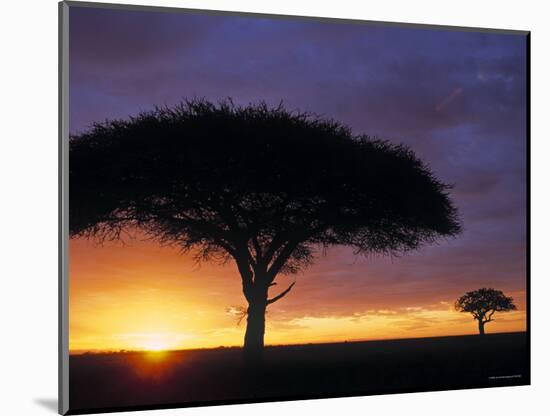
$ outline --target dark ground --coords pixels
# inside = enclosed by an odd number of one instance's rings
[[[242,362],[242,349],[236,348],[179,351],[160,353],[135,352],[131,353],[74,355],[70,357],[70,413],[95,412],[136,408],[154,408],[253,401],[295,399],[480,387],[520,385],[529,383],[527,336],[524,332],[480,336],[465,336],[433,338],[272,347],[266,348],[264,369],[260,371],[247,371]]]

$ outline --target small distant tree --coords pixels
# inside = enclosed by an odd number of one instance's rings
[[[482,288],[477,290],[468,292],[455,302],[455,310],[462,312],[467,312],[472,314],[474,319],[478,321],[478,325],[480,336],[485,334],[484,327],[486,323],[494,321],[493,315],[497,312],[506,312],[518,309],[513,302],[513,298],[505,296],[502,291],[489,288]]]
[[[440,181],[408,147],[353,134],[349,128],[335,121],[316,118],[304,113],[290,112],[281,107],[269,108],[264,104],[239,107],[228,101],[218,105],[202,100],[193,100],[172,108],[160,108],[129,119],[95,124],[90,130],[70,138],[70,234],[72,238],[92,238],[100,241],[120,239],[124,233],[139,230],[161,245],[171,245],[193,253],[198,261],[234,262],[239,272],[244,296],[248,303],[244,350],[254,361],[263,351],[266,308],[289,293],[294,283],[274,296],[269,293],[279,275],[296,273],[311,264],[317,251],[336,245],[352,247],[358,253],[397,254],[458,234],[462,230],[456,209],[448,194],[449,186]]]

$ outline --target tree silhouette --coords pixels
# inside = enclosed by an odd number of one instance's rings
[[[474,319],[478,321],[478,325],[480,336],[485,334],[484,328],[485,324],[494,320],[493,316],[495,312],[506,312],[518,309],[513,302],[513,298],[505,296],[503,292],[490,288],[482,288],[477,290],[468,292],[459,298],[455,303],[455,310],[462,312],[468,312],[472,314]]]
[[[456,210],[448,195],[449,186],[439,181],[427,166],[407,147],[352,134],[349,128],[333,120],[324,120],[310,114],[286,111],[282,105],[272,109],[265,104],[238,107],[229,100],[216,104],[203,100],[191,100],[170,108],[158,108],[129,119],[96,123],[89,130],[70,138],[70,235],[103,241],[121,239],[122,233],[140,229],[151,239],[192,252],[197,261],[234,261],[240,274],[243,292],[248,304],[244,348],[249,357],[259,357],[263,351],[266,308],[289,293],[294,283],[275,296],[268,296],[278,275],[296,273],[311,264],[317,250],[336,245],[351,246],[359,253],[398,254],[443,237],[456,235],[461,229]]]

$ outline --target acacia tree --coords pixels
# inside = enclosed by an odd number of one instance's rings
[[[513,298],[505,296],[502,291],[489,288],[482,288],[477,290],[468,292],[459,298],[455,303],[455,310],[462,312],[467,312],[472,314],[474,319],[478,321],[479,334],[484,336],[485,332],[484,327],[486,323],[494,321],[493,316],[495,312],[506,312],[518,309],[513,302]]]
[[[352,134],[349,128],[337,122],[262,104],[242,107],[234,105],[230,100],[215,104],[202,100],[184,101],[173,108],[159,108],[125,120],[107,121],[93,125],[88,131],[70,138],[70,235],[103,241],[120,239],[125,231],[140,230],[153,240],[191,252],[198,261],[234,261],[240,274],[243,292],[248,304],[244,350],[253,358],[263,351],[266,308],[289,293],[294,284],[270,297],[277,275],[296,273],[312,263],[316,251],[335,245],[351,246],[359,253],[398,254],[443,237],[456,235],[461,229],[456,210],[448,195],[449,186],[439,181],[427,166],[407,147]]]

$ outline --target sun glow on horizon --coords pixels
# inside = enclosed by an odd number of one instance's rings
[[[205,263],[198,269],[192,259],[170,249],[143,242],[134,242],[129,246],[110,245],[106,247],[95,247],[87,241],[70,240],[70,258],[71,264],[69,349],[72,353],[93,352],[142,351],[161,358],[163,351],[242,346],[246,323],[245,319],[239,326],[233,305],[243,306],[245,302],[235,267]],[[335,298],[331,280],[326,281],[326,290],[318,291],[317,282],[326,267],[331,274],[329,259],[325,258],[300,278],[296,288],[289,296],[268,309],[265,342],[269,345],[280,345],[476,334],[477,327],[469,315],[454,311],[452,304],[455,293],[463,293],[467,286],[436,294],[430,299],[423,299],[421,291],[411,291],[409,296],[400,296],[398,289],[388,293],[384,287],[378,295],[372,294],[376,282],[369,282],[369,291],[352,290]],[[524,288],[510,288],[499,286],[518,303],[518,311],[498,315],[496,321],[487,326],[488,333],[522,331],[526,329],[525,301],[526,295]],[[350,266],[338,266],[347,274]],[[363,273],[360,265],[354,265],[358,273]],[[284,287],[287,281],[282,280],[279,286]],[[360,283],[353,280],[353,287]]]
[[[150,351],[156,352],[163,351],[170,349],[167,343],[164,342],[160,340],[156,340],[154,339],[145,343],[144,348],[145,350]]]
[[[186,334],[170,332],[163,333],[155,332],[150,333],[144,332],[146,333],[136,333],[120,334],[119,337],[132,346],[131,349],[153,352],[159,352],[186,348],[185,347],[184,340],[190,337]]]

